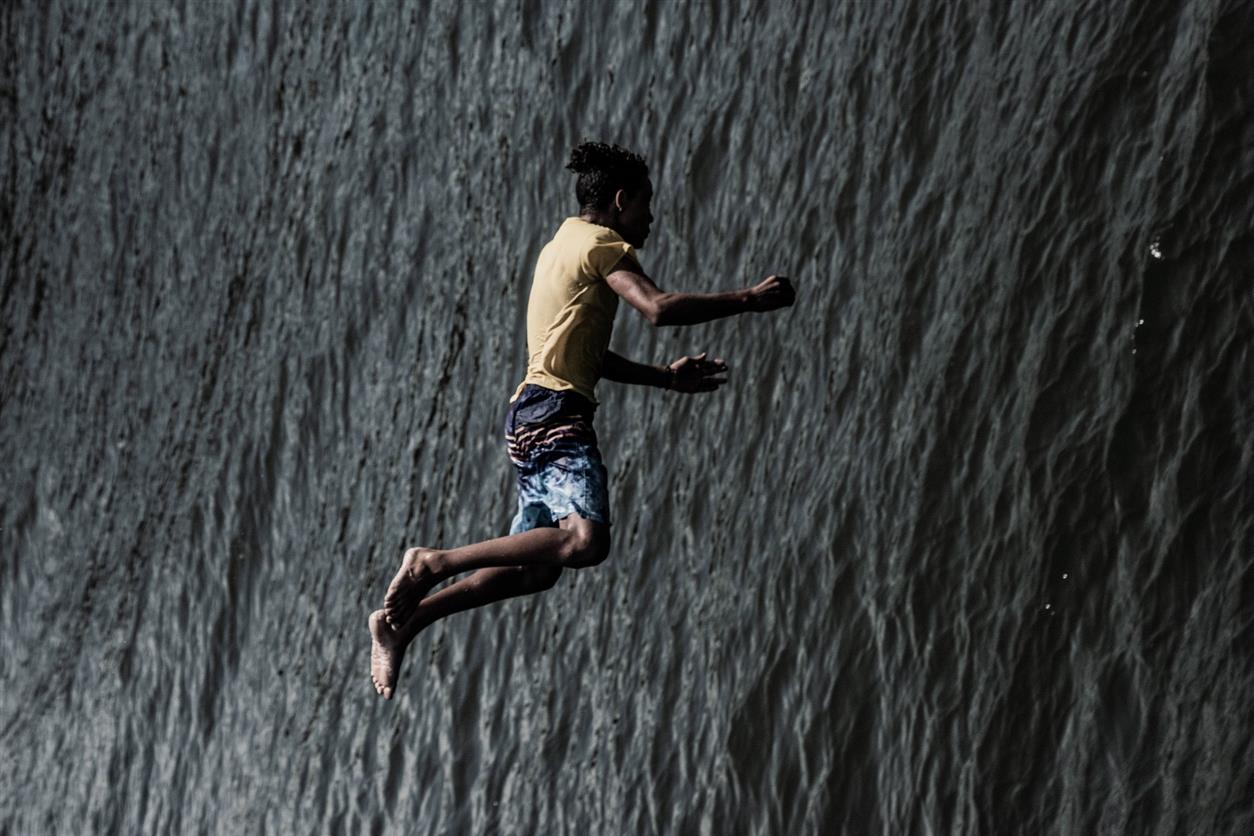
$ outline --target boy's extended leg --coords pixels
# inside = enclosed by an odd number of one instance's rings
[[[453,613],[509,598],[546,590],[554,585],[561,573],[561,567],[550,565],[534,565],[488,568],[480,569],[468,577],[456,582],[421,600],[406,624],[401,629],[394,629],[384,619],[382,609],[371,614],[369,624],[372,637],[371,674],[377,692],[387,699],[392,697],[405,649],[418,633],[437,620]]]
[[[557,528],[538,528],[482,542],[447,550],[415,548],[406,552],[400,569],[388,588],[382,612],[386,622],[394,631],[402,629],[427,593],[439,582],[462,572],[489,567],[539,566],[580,568],[600,563],[608,554],[610,542],[609,526],[572,513],[560,520]]]

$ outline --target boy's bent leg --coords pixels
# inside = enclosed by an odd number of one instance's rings
[[[454,613],[519,596],[540,592],[553,588],[563,571],[558,566],[516,566],[480,569],[469,576],[443,588],[423,600],[400,633],[410,642],[419,632],[438,620]]]
[[[401,567],[389,586],[382,611],[389,626],[396,630],[404,626],[414,614],[420,602],[435,585],[447,578],[465,571],[492,567],[539,566],[581,568],[602,562],[608,554],[610,538],[608,525],[572,513],[560,520],[558,528],[538,528],[448,550],[414,548],[406,551]]]
[[[371,614],[369,624],[372,636],[371,675],[377,692],[389,700],[393,695],[405,649],[418,633],[437,620],[451,614],[506,599],[550,589],[561,575],[561,567],[544,565],[487,568],[478,570],[472,575],[448,586],[422,600],[405,626],[397,631],[384,621],[382,609]]]

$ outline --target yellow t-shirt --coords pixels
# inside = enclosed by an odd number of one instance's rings
[[[595,403],[594,389],[609,342],[619,297],[605,282],[605,277],[624,255],[636,258],[634,248],[613,230],[575,217],[568,217],[541,251],[536,265],[527,311],[528,365],[526,375],[509,401],[517,400],[527,382],[556,390],[574,390]]]

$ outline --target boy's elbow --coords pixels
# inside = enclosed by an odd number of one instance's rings
[[[674,310],[669,295],[662,295],[654,298],[645,311],[645,315],[651,324],[656,327],[663,327],[674,323]]]

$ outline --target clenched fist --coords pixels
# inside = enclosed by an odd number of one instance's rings
[[[795,300],[795,291],[790,279],[784,276],[771,275],[758,284],[749,289],[750,310],[757,312],[765,312],[792,305]]]

